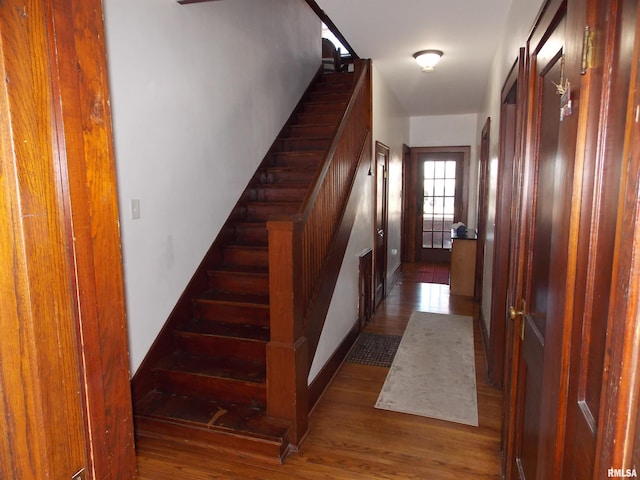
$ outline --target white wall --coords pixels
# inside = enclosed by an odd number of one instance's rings
[[[500,44],[495,55],[489,81],[482,108],[478,116],[476,145],[480,144],[481,132],[487,117],[491,117],[490,147],[489,160],[490,158],[488,204],[487,241],[485,246],[484,259],[482,303],[482,312],[488,333],[490,328],[491,303],[494,248],[496,194],[497,184],[497,168],[499,145],[500,104],[501,90],[508,74],[518,57],[519,48],[525,46],[529,34],[544,0],[513,0],[509,10],[505,27]]]
[[[369,176],[367,180],[366,190],[360,201],[359,208],[325,324],[312,365],[309,376],[309,383],[314,379],[347,335],[358,319],[358,281],[359,255],[368,248],[373,248],[374,215],[375,201],[373,196],[375,176]],[[402,145],[409,143],[409,118],[379,75],[373,64],[373,141],[379,141],[390,147],[389,191],[388,280],[400,265],[401,195],[402,179]]]
[[[469,188],[468,209],[467,219],[462,221],[470,228],[477,228],[477,196],[478,170],[477,127],[479,120],[477,113],[458,115],[428,116],[412,117],[410,121],[410,147],[458,146],[470,146]]]
[[[372,248],[373,216],[373,177],[367,177],[365,191],[360,201],[356,217],[334,292],[310,371],[307,382],[311,383],[345,338],[358,319],[358,300],[359,296],[358,285],[359,255],[368,248]]]
[[[387,260],[387,279],[390,283],[393,275],[401,264],[402,196],[402,175],[403,145],[410,145],[410,123],[408,115],[377,70],[374,62],[373,75],[373,140],[385,144],[390,150],[388,178],[388,197]]]
[[[132,371],[136,370],[234,204],[320,64],[320,21],[306,4],[298,0],[239,0],[180,5],[174,0],[104,0],[104,4],[116,158],[121,215],[122,239]],[[140,199],[141,219],[132,221],[128,211],[131,199]]]

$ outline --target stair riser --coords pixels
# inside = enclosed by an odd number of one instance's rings
[[[308,169],[306,170],[270,170],[264,173],[261,177],[261,181],[266,184],[303,184],[307,185],[311,183],[315,174],[315,170]]]
[[[350,82],[321,82],[311,89],[309,93],[322,93],[345,94],[349,94],[353,88],[353,84]]]
[[[324,152],[329,146],[329,138],[282,138],[277,140],[274,144],[277,150],[284,152],[301,151],[320,151]]]
[[[247,219],[251,221],[266,221],[288,215],[293,215],[297,213],[299,209],[299,204],[283,204],[269,203],[265,202],[264,204],[258,203],[247,205]]]
[[[295,121],[296,124],[304,125],[309,124],[330,124],[337,125],[339,117],[339,113],[320,113],[318,114],[300,114],[296,116]]]
[[[267,308],[245,306],[233,304],[229,304],[201,302],[195,301],[193,305],[193,312],[195,317],[207,320],[219,321],[228,323],[245,324],[264,326],[269,326],[269,309]]]
[[[315,170],[321,162],[325,152],[320,153],[314,153],[304,154],[294,153],[273,155],[273,165],[281,167],[292,167],[306,169],[311,169]]]
[[[218,272],[209,272],[209,286],[214,289],[225,292],[234,293],[245,293],[249,292],[260,295],[269,295],[269,280],[268,275],[251,275],[240,273]]]
[[[268,232],[266,228],[266,224],[259,226],[249,226],[245,224],[237,224],[235,227],[236,236],[236,240],[240,242],[249,243],[268,243]]]
[[[354,81],[352,74],[339,74],[326,74],[319,78],[317,82],[312,86],[312,89],[321,88],[334,88],[347,87],[352,88]]]
[[[219,429],[201,428],[178,424],[169,420],[165,421],[141,416],[135,416],[135,432],[137,438],[144,437],[160,439],[164,442],[170,442],[174,441],[182,448],[189,446],[194,447],[220,455],[222,451],[226,455],[238,455],[240,459],[248,456],[281,464],[289,452],[289,439],[279,440],[268,440]]]
[[[307,188],[300,188],[292,187],[288,188],[284,187],[280,188],[258,187],[254,189],[254,200],[262,201],[285,202],[302,202],[308,190]]]
[[[168,370],[159,370],[155,372],[156,388],[161,391],[174,394],[214,398],[219,402],[238,403],[253,405],[257,408],[266,408],[266,384],[255,384],[222,378],[199,375],[183,372]]]
[[[256,249],[248,247],[247,248],[241,247],[234,247],[230,248],[228,247],[223,249],[223,258],[225,263],[230,265],[251,266],[253,265],[263,267],[268,267],[268,251],[265,249]]]
[[[349,93],[336,93],[330,92],[320,91],[318,92],[311,92],[308,96],[306,100],[312,103],[333,103],[342,104],[346,103],[349,99]]]
[[[326,113],[341,114],[344,110],[346,106],[346,103],[336,103],[314,102],[310,102],[302,105],[300,113],[311,113],[316,114],[320,113],[324,114]]]
[[[180,332],[176,334],[177,342],[180,348],[196,355],[212,355],[218,357],[224,357],[235,358],[241,360],[248,360],[266,362],[266,342],[256,340],[252,340],[187,333]]]
[[[336,129],[336,125],[297,125],[286,128],[284,134],[285,136],[298,138],[303,137],[312,137],[331,138]]]

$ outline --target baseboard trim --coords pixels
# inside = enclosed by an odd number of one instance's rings
[[[400,279],[402,271],[402,263],[400,263],[397,267],[393,274],[392,274],[390,283],[387,286],[387,288],[386,293],[390,292],[395,285],[397,284]]]
[[[487,370],[487,377],[490,381],[489,368],[489,348],[488,350],[489,342],[489,337],[483,313],[481,306],[480,305],[478,317],[479,324],[481,331],[481,335],[484,353],[486,372]]]
[[[360,327],[359,322],[356,322],[339,346],[315,378],[308,387],[309,411],[311,412],[331,382],[341,366],[346,359],[349,352],[359,336],[360,332]]]

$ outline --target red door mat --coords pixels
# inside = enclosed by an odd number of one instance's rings
[[[449,264],[433,263],[435,264],[426,264],[421,266],[417,272],[416,281],[422,283],[449,284]]]

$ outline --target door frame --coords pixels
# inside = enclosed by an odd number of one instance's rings
[[[622,469],[638,468],[640,453],[640,367],[637,360],[640,350],[640,270],[640,122],[639,118],[640,101],[640,6],[634,1],[636,7],[635,30],[631,69],[630,90],[627,100],[626,124],[624,128],[623,165],[618,210],[610,304],[608,318],[605,366],[605,383],[603,387],[598,428],[600,435],[597,442],[595,457],[596,461],[594,478],[607,478],[609,468]]]
[[[417,193],[416,183],[418,175],[418,158],[421,154],[430,153],[461,153],[463,156],[463,173],[462,204],[461,221],[467,224],[468,216],[469,180],[470,162],[470,146],[437,146],[433,147],[411,147],[407,165],[403,169],[404,201],[404,206],[403,237],[405,241],[406,254],[404,258],[409,262],[414,262],[418,261],[417,251],[414,239],[417,235],[415,219],[417,215]]]
[[[375,141],[374,160],[375,181],[374,194],[374,270],[373,274],[374,280],[374,303],[375,309],[386,295],[387,291],[387,260],[388,238],[388,200],[389,180],[388,175],[390,159],[390,151],[389,147],[379,141]],[[378,247],[377,237],[379,233],[377,224],[378,208],[381,208],[383,237],[382,238],[382,246]],[[384,172],[382,180],[378,175],[378,154],[384,155]],[[380,181],[382,181],[383,188],[382,197],[382,204],[378,204],[378,197]],[[380,290],[378,287],[378,280],[380,274],[382,283]]]
[[[518,163],[521,157],[523,142],[523,125],[526,100],[525,63],[525,49],[521,48],[518,56],[505,80],[501,93],[499,149],[497,172],[496,205],[491,293],[490,333],[488,349],[488,374],[490,383],[499,388],[505,384],[505,355],[507,348],[507,328],[511,322],[508,318],[508,304],[515,304],[515,298],[508,303],[509,278],[512,236],[516,234],[517,225],[511,222],[514,215],[514,206],[519,203],[516,197],[519,169]]]
[[[0,282],[4,286],[0,318],[3,336],[0,352],[0,405],[3,411],[13,411],[15,421],[0,420],[8,441],[0,443],[0,458],[11,461],[0,463],[0,476],[8,478],[111,478],[125,479],[135,477],[135,461],[118,210],[102,12],[100,0],[50,0],[34,3],[26,16],[21,14],[25,3],[8,0],[3,3],[2,53],[0,68],[6,78],[21,79],[10,88],[0,86],[2,169],[14,174],[4,178],[2,216],[0,259],[14,268],[1,269]],[[82,418],[76,423],[78,410]]]
[[[409,244],[413,243],[413,239],[408,237],[407,236],[407,223],[411,217],[407,215],[408,210],[410,206],[409,198],[408,194],[410,181],[409,181],[407,172],[410,170],[411,162],[411,156],[412,148],[403,143],[402,172],[402,194],[401,229],[401,261],[407,263],[413,262],[413,257],[409,257]]]
[[[483,292],[484,258],[487,235],[488,205],[490,185],[489,186],[490,175],[489,171],[490,155],[490,144],[491,118],[487,117],[481,133],[481,137],[479,165],[478,200],[477,223],[477,242],[475,271],[474,292],[474,298],[479,301],[482,308]],[[485,319],[482,319],[483,331],[485,335],[485,341],[489,340],[486,337]]]

